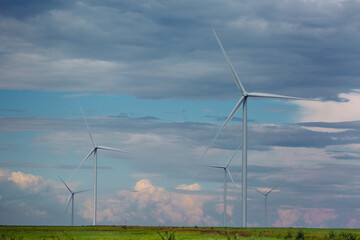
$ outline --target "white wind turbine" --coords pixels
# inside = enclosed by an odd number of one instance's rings
[[[214,29],[213,30],[214,34],[221,49],[229,66],[236,83],[242,94],[238,102],[226,120],[210,143],[206,150],[204,154],[207,152],[211,145],[215,140],[224,128],[228,122],[232,119],[240,107],[243,105],[242,138],[242,191],[242,227],[247,227],[247,101],[249,97],[262,98],[277,98],[282,99],[305,100],[311,100],[313,99],[308,99],[281,95],[265,93],[249,92],[246,91],[242,84],[221,43]]]
[[[93,225],[96,225],[96,221],[97,201],[97,151],[100,150],[106,150],[113,151],[130,154],[129,152],[124,151],[113,148],[103,146],[99,146],[95,144],[91,131],[89,127],[83,111],[81,107],[80,108],[80,109],[82,113],[84,121],[88,130],[91,141],[92,141],[93,147],[92,149],[86,157],[77,168],[69,179],[74,175],[77,171],[86,161],[93,153],[94,157],[94,167],[93,190],[93,206],[94,204],[93,213]]]
[[[254,190],[256,191],[263,195],[264,195],[265,199],[264,212],[264,221],[265,227],[268,227],[268,215],[267,202],[267,198],[270,193],[278,186],[281,184],[279,183],[276,185],[275,185],[272,189],[265,193],[256,189]]]
[[[71,191],[71,190],[63,180],[59,175],[59,177],[60,179],[71,194],[71,196],[67,205],[65,212],[66,212],[70,204],[70,202],[72,203],[71,222],[71,226],[74,226],[74,198],[75,194],[83,192],[91,191],[89,190],[84,190],[75,192]]]
[[[236,154],[239,150],[241,146],[241,143],[230,159],[226,164],[225,166],[213,165],[208,166],[214,168],[219,168],[224,170],[224,192],[223,201],[224,207],[223,220],[223,224],[225,228],[227,224],[227,176],[229,176],[232,182],[235,189],[236,189],[236,187],[231,174],[228,168],[229,165],[231,161],[232,161]]]

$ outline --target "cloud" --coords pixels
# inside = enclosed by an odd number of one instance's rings
[[[352,220],[351,218],[346,226],[348,227],[346,228],[359,228],[360,226],[360,221],[358,219],[352,218]]]
[[[66,188],[59,183],[54,182],[41,176],[17,171],[11,171],[7,169],[0,169],[0,188],[2,192],[6,192],[6,195],[1,195],[0,207],[0,211],[3,218],[0,220],[1,224],[23,225],[46,224],[56,224],[65,225],[64,218],[58,216],[64,216],[63,210],[64,211],[66,202],[68,199],[68,192]]]
[[[18,205],[19,208],[24,210],[24,214],[28,217],[47,217],[48,215],[49,214],[45,211],[38,210],[24,203],[22,203]]]
[[[352,50],[358,48],[360,36],[354,33],[359,26],[355,9],[360,9],[358,1],[330,1],[324,2],[295,0],[290,3],[279,1],[240,2],[230,1],[223,3],[216,1],[187,1],[178,3],[155,0],[150,3],[125,1],[121,2],[103,1],[99,4],[93,2],[75,1],[71,3],[52,1],[45,3],[41,1],[30,5],[22,1],[19,0],[4,4],[0,12],[0,22],[1,38],[0,72],[4,79],[0,87],[4,89],[60,90],[67,91],[119,93],[144,98],[161,99],[165,98],[180,99],[229,99],[237,95],[232,78],[211,31],[211,25],[216,29],[228,53],[246,88],[297,96],[310,97],[321,97],[340,100],[336,94],[360,87],[357,80],[359,58]],[[298,13],[299,8],[303,14]]]
[[[217,203],[216,206],[216,212],[222,215],[223,217],[224,209],[224,203]],[[234,210],[234,205],[228,204],[227,203],[227,208],[226,213],[227,211],[227,216],[233,216]],[[229,198],[228,199],[229,201]]]
[[[333,133],[344,132],[349,130],[351,129],[337,129],[331,128],[315,127],[302,127],[305,129],[316,132],[320,132]]]
[[[58,164],[60,165],[54,164],[41,164],[22,162],[16,162],[18,163],[10,162],[0,162],[0,167],[7,167],[26,168],[34,168],[57,169],[69,169],[73,170],[77,168],[79,166],[77,165],[64,165]],[[112,169],[112,167],[100,166],[98,166],[98,169]],[[82,166],[82,169],[89,169],[93,170],[93,166]],[[52,151],[52,153],[57,153],[53,151]]]
[[[296,111],[296,109],[290,108],[283,108],[285,107],[281,108],[267,107],[262,107],[262,109],[268,111],[272,112],[276,112],[291,111]]]
[[[274,225],[277,227],[285,227],[294,226],[294,225],[299,219],[301,215],[301,213],[298,209],[290,208],[288,209],[278,209],[278,216],[279,216]]]
[[[31,174],[27,174],[20,172],[12,172],[10,177],[7,179],[16,183],[21,189],[25,189],[30,191],[33,192],[38,193],[46,188],[48,184],[41,176],[36,176]]]
[[[7,169],[0,169],[0,180],[8,180],[8,179],[11,175],[11,171]]]
[[[358,90],[348,93],[342,93],[338,94],[339,98],[345,100],[341,102],[329,101],[320,102],[316,102],[300,101],[296,103],[300,105],[301,109],[302,107],[300,121],[305,122],[341,122],[358,121],[360,118],[360,114],[358,111],[354,111],[354,109],[358,109],[360,106],[360,93]]]
[[[201,190],[201,186],[197,183],[193,183],[195,184],[185,185],[187,184],[182,184],[177,186],[176,189],[183,190],[193,191],[197,191]]]
[[[269,192],[271,189],[272,188],[257,188],[257,190],[258,190],[265,193]],[[273,190],[271,191],[273,192],[278,192],[281,190],[275,189]]]
[[[339,215],[336,213],[335,209],[325,208],[307,208],[283,206],[282,208],[278,208],[278,218],[273,226],[280,227],[288,227],[305,226],[320,227],[324,227],[330,221],[337,219]]]
[[[212,138],[218,129],[218,125],[214,124],[190,122],[185,122],[169,123],[146,118],[130,118],[121,116],[117,117],[93,117],[88,119],[92,126],[92,130],[96,137],[101,139],[96,141],[110,141],[100,133],[113,132],[112,136],[121,137],[126,144],[130,145],[134,143],[159,147],[164,146],[173,147],[181,142],[181,138],[188,139],[184,143],[190,145],[191,142],[196,146],[201,146]],[[47,133],[37,135],[35,139],[38,144],[44,144],[53,148],[57,148],[61,147],[60,151],[63,151],[74,146],[84,146],[88,140],[86,132],[78,129],[83,129],[82,121],[79,119],[61,119],[27,118],[3,117],[0,119],[1,125],[0,130],[6,132],[36,131],[55,132],[51,134]],[[249,147],[254,148],[270,146],[325,147],[323,146],[332,145],[341,141],[346,141],[346,138],[337,138],[336,132],[331,135],[327,133],[322,133],[306,130],[302,126],[292,125],[273,125],[251,124],[248,129],[250,138],[249,141]],[[235,147],[234,140],[240,137],[237,131],[239,125],[229,125],[223,132],[222,136],[216,141],[214,147],[227,149]],[[345,131],[343,135],[353,134],[353,132]],[[74,139],[73,143],[69,142],[69,139]],[[168,141],[170,136],[173,141]],[[276,134],[277,138],[272,137]]]
[[[309,224],[309,226],[323,227],[327,226],[325,224],[325,222],[336,219],[338,216],[338,215],[334,209],[322,209],[310,208],[312,209],[308,209],[304,210],[307,212],[304,215],[304,217],[305,223]]]
[[[61,96],[64,98],[73,98],[86,97],[91,95],[88,93],[79,93],[77,94],[68,94]]]
[[[206,161],[202,156],[205,150],[205,146],[218,130],[219,125],[197,122],[175,122],[175,123],[124,116],[93,116],[88,119],[96,142],[102,145],[114,147],[136,153],[127,163],[141,173],[160,175],[160,177],[166,177],[186,179],[193,179],[193,183],[208,179],[212,181],[218,181],[220,177],[209,176],[206,170],[201,174],[203,162],[221,163],[230,157],[236,147],[236,142],[240,142],[241,135],[236,131],[240,126],[230,124],[208,152]],[[319,124],[299,125],[253,124],[249,125],[249,153],[252,159],[251,163],[257,166],[284,166],[288,167],[292,164],[332,161],[340,158],[349,157],[349,151],[356,151],[360,148],[356,146],[360,139],[358,132],[358,123],[354,122],[336,123],[324,127],[351,129],[343,132],[315,132],[302,128],[306,126],[323,126]],[[80,118],[57,119],[2,117],[0,121],[0,129],[6,133],[35,132],[31,149],[38,150],[51,150],[52,154],[65,156],[75,150],[79,158],[85,157],[90,143],[88,135]],[[47,164],[13,163],[12,164],[5,162],[1,164],[8,167],[67,168],[73,166],[60,163]],[[104,157],[128,159],[125,155],[103,152]],[[358,155],[352,152],[352,158]],[[237,161],[238,155],[234,161],[235,165]],[[236,176],[237,172],[232,172]]]
[[[2,108],[4,109],[0,109],[0,111],[5,112],[20,113],[24,113],[25,111],[17,109],[6,109]]]
[[[210,115],[206,115],[202,117],[204,117],[205,118],[213,120],[211,121],[221,122],[225,122],[227,120],[227,116],[216,116]],[[232,120],[232,122],[241,122],[242,120],[242,118],[238,117],[233,117]],[[248,122],[254,122],[254,120],[248,119]]]
[[[126,222],[132,224],[143,224],[148,225],[149,223],[153,224],[170,225],[182,225],[192,226],[201,224],[203,215],[202,208],[202,196],[171,192],[162,187],[153,185],[148,179],[142,179],[135,183],[134,190],[136,191],[121,190],[116,192],[117,198],[110,198],[104,202],[100,202],[99,213],[99,221],[110,223]],[[83,218],[92,219],[92,204],[90,198],[86,203],[87,209],[81,212]],[[209,214],[203,217],[206,224],[212,224],[217,223]]]
[[[143,178],[148,178],[146,179],[151,178],[159,177],[162,175],[158,174],[144,173],[141,173],[137,174],[132,174],[131,177],[140,179]]]
[[[359,56],[354,49],[359,49],[360,40],[358,14],[360,7],[359,1],[267,1],[200,1],[165,2],[160,0],[148,1],[104,1],[100,3],[79,1],[68,3],[53,1],[28,2],[21,0],[5,2],[0,10],[0,69],[2,89],[46,91],[61,91],[62,101],[96,92],[122,94],[149,99],[218,100],[234,99],[240,95],[211,30],[213,25],[247,90],[305,97],[321,97],[325,102],[298,102],[301,111],[294,112],[303,123],[283,125],[271,124],[249,124],[249,182],[253,187],[268,186],[283,178],[289,180],[273,198],[275,204],[282,204],[276,195],[302,208],[282,207],[278,213],[280,226],[303,225],[328,226],[337,221],[338,225],[356,222],[350,210],[339,211],[339,206],[356,206],[359,190],[356,186],[358,168],[355,164],[360,147],[358,105],[359,91]],[[136,192],[126,191],[116,194],[108,192],[98,201],[103,210],[98,214],[103,222],[120,223],[130,221],[135,224],[199,224],[198,192],[187,190],[201,187],[181,183],[196,183],[202,187],[223,181],[220,176],[203,167],[208,162],[224,162],[241,140],[238,122],[227,127],[204,159],[202,155],[207,144],[219,129],[219,125],[200,122],[165,122],[153,116],[129,117],[134,115],[93,116],[88,119],[97,142],[136,153],[127,166],[137,173]],[[3,144],[0,150],[23,155],[52,156],[60,162],[73,152],[83,158],[86,154],[90,143],[81,118],[59,118],[23,117],[0,117],[0,130],[9,141],[22,133],[31,139],[31,145]],[[61,191],[36,169],[21,168],[67,168],[73,166],[60,163],[43,164],[9,161],[0,165],[13,169],[0,171],[1,190],[8,193],[0,200],[14,205],[1,205],[2,215],[7,220],[6,209],[15,209],[20,203],[8,198],[21,195],[25,207],[33,207],[34,216],[50,217],[46,222],[58,222],[52,209],[59,209],[67,193]],[[217,225],[215,203],[209,201],[205,222]],[[82,221],[90,223],[92,202],[90,198],[81,210],[85,214]],[[234,159],[232,170],[235,181],[241,177],[240,161]],[[170,179],[173,192],[154,183]],[[294,111],[290,108],[264,107],[265,111]],[[50,207],[35,196],[48,193],[46,200],[53,203]],[[19,112],[12,106],[0,110],[8,114]],[[104,152],[104,157],[124,158]],[[212,120],[225,120],[220,116],[212,115]],[[204,105],[202,112],[213,112]],[[232,213],[238,210],[235,203]],[[121,165],[114,163],[115,170]],[[342,196],[347,204],[340,202]],[[184,188],[180,192],[173,188]],[[37,205],[33,197],[42,204]]]

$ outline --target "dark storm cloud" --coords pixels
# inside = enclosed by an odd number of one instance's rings
[[[9,17],[17,18],[21,19],[30,17],[34,17],[38,15],[43,14],[54,9],[61,9],[67,6],[69,7],[71,2],[54,0],[37,0],[36,2],[32,1],[22,0],[0,0],[0,4],[1,6],[0,10],[0,14]]]
[[[3,77],[0,87],[6,89],[56,90],[90,92],[112,92],[132,95],[140,98],[211,99],[227,99],[237,97],[239,93],[220,50],[211,31],[211,26],[216,29],[239,75],[248,91],[263,91],[303,97],[321,97],[325,99],[337,99],[340,92],[347,92],[360,87],[359,75],[360,71],[356,66],[360,64],[359,51],[359,17],[360,3],[356,1],[305,1],[297,0],[289,2],[280,0],[266,1],[180,1],[149,1],[78,1],[68,4],[58,1],[38,1],[29,3],[25,1],[2,1],[0,30],[2,31],[0,52],[7,52],[0,56],[0,72]]]

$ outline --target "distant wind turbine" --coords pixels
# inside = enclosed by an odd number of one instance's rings
[[[204,196],[202,193],[201,197],[202,195],[202,227],[205,227],[204,220]]]
[[[86,157],[77,168],[69,179],[74,175],[77,171],[86,161],[92,155],[94,155],[94,174],[93,183],[94,187],[93,196],[94,207],[93,210],[93,225],[96,225],[96,221],[97,201],[97,152],[99,149],[102,150],[114,151],[129,154],[131,153],[113,148],[103,146],[99,146],[95,144],[92,134],[86,119],[83,111],[81,107],[80,108],[80,109],[82,113],[84,121],[88,130],[89,135],[93,145],[92,149]]]
[[[242,94],[238,102],[226,120],[210,143],[206,150],[204,154],[207,152],[211,145],[222,131],[227,124],[234,116],[240,107],[243,105],[242,138],[242,192],[242,227],[247,227],[247,101],[249,97],[262,98],[277,98],[282,99],[305,100],[315,100],[281,95],[265,93],[247,92],[243,86],[221,43],[214,29],[213,28],[213,32],[218,43],[229,66],[236,83]]]
[[[256,189],[254,190],[256,191],[263,195],[264,195],[265,199],[264,214],[264,221],[265,227],[268,227],[268,215],[267,202],[267,198],[270,193],[278,186],[281,184],[279,183],[275,185],[272,189],[265,193]]]
[[[60,179],[71,194],[71,196],[67,205],[65,212],[66,212],[70,204],[70,202],[72,203],[71,218],[71,226],[74,226],[74,198],[75,194],[89,191],[91,190],[85,190],[74,192],[70,189],[60,176],[59,177]]]
[[[225,228],[227,224],[227,176],[229,176],[232,182],[235,189],[236,189],[236,187],[231,174],[228,168],[229,165],[231,161],[232,161],[236,154],[239,150],[241,146],[241,143],[230,159],[226,164],[225,166],[212,165],[208,166],[214,168],[219,168],[224,170],[224,192],[223,201],[224,207],[223,220],[223,224]]]

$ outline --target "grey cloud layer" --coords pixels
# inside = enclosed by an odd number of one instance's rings
[[[125,116],[109,116],[107,117],[92,117],[88,119],[92,130],[99,143],[112,145],[115,141],[119,147],[135,152],[143,159],[138,166],[145,169],[153,164],[144,160],[153,157],[159,165],[169,167],[173,164],[180,164],[183,168],[194,163],[200,164],[203,159],[202,155],[205,148],[218,129],[220,125],[192,122],[181,122],[169,123],[148,117],[132,118]],[[295,125],[271,125],[249,124],[249,149],[256,151],[268,151],[275,147],[319,149],[334,148],[326,150],[329,158],[334,157],[341,159],[345,159],[350,156],[357,158],[358,152],[351,153],[337,146],[360,143],[358,123],[353,121],[351,130],[331,133],[311,131],[302,127],[301,125],[316,125],[316,123],[307,123]],[[0,131],[9,133],[26,132],[35,132],[34,143],[39,146],[45,146],[65,152],[74,147],[83,148],[87,152],[87,147],[90,142],[85,128],[82,119],[78,118],[65,119],[19,118],[2,117],[0,121]],[[226,128],[213,147],[226,151],[233,151],[241,142],[241,125],[233,124]],[[333,126],[344,124],[348,128],[350,123],[338,123]]]
[[[358,52],[360,40],[358,14],[360,3],[356,1],[280,1],[195,1],[143,1],[104,1],[100,3],[93,1],[78,1],[71,4],[64,4],[59,2],[35,3],[31,4],[31,9],[26,8],[23,1],[7,1],[0,12],[1,45],[0,68],[2,89],[19,89],[114,92],[145,98],[210,99],[235,97],[238,93],[222,55],[211,32],[211,27],[216,28],[226,49],[246,87],[250,90],[265,91],[307,97],[322,97],[326,99],[336,99],[339,92],[347,92],[360,86],[358,79],[360,58]]]
[[[261,146],[307,147],[322,148],[328,146],[355,143],[359,143],[360,138],[355,137],[358,135],[359,122],[356,121],[352,122],[328,123],[301,123],[293,125],[271,125],[249,124],[249,139],[250,143],[249,147],[256,149]],[[220,125],[206,123],[192,122],[163,122],[156,118],[150,116],[137,118],[131,118],[127,116],[108,116],[106,117],[94,117],[90,119],[91,125],[93,132],[110,132],[115,130],[121,133],[157,134],[165,136],[169,135],[176,136],[189,140],[197,146],[205,146],[217,131]],[[18,132],[29,131],[33,132],[46,131],[68,131],[80,133],[86,132],[81,118],[63,119],[29,118],[0,117],[0,131],[5,132]],[[236,144],[232,143],[234,139],[240,141],[241,131],[241,126],[236,124],[228,126],[217,142],[217,146],[223,148],[236,148]],[[341,128],[345,128],[350,130],[334,133],[310,131],[301,126]]]

